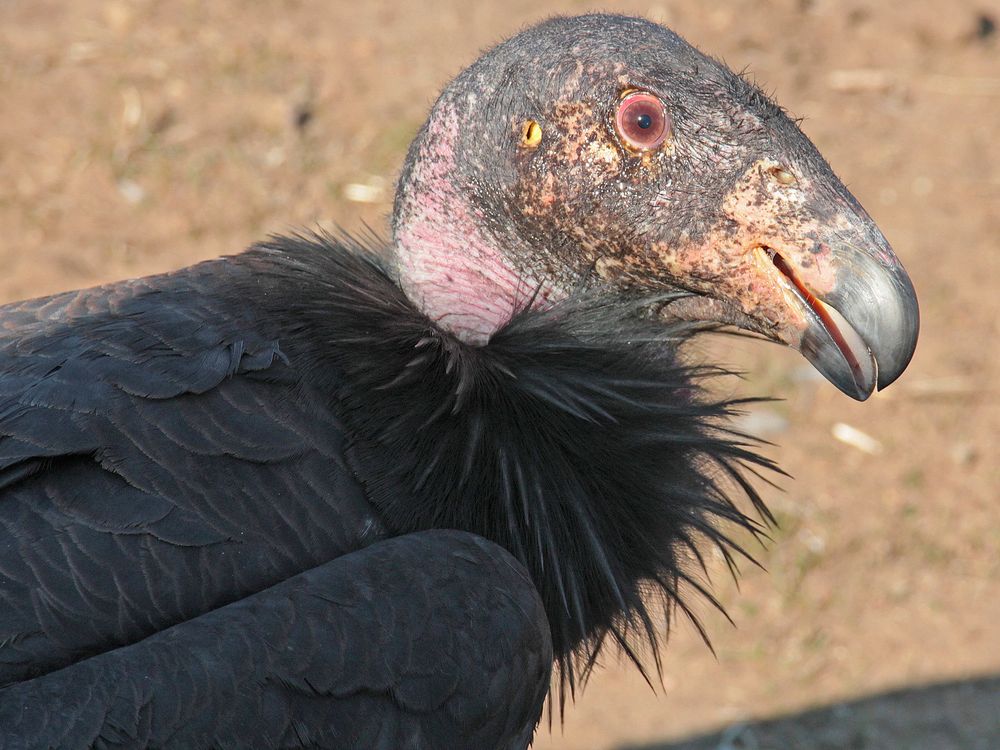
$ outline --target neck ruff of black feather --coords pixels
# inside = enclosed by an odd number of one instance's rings
[[[288,285],[289,292],[264,295],[289,306],[279,312],[298,333],[282,347],[320,388],[329,379],[333,404],[354,439],[354,467],[392,533],[449,527],[471,531],[502,544],[528,567],[544,601],[565,688],[572,690],[589,672],[604,644],[613,640],[648,674],[641,651],[659,668],[658,644],[677,608],[692,616],[684,593],[696,592],[713,600],[700,581],[705,566],[701,541],[714,545],[731,565],[739,548],[719,526],[722,521],[758,534],[759,524],[739,510],[727,492],[734,490],[766,517],[760,498],[742,477],[745,469],[768,465],[721,424],[735,404],[709,399],[701,384],[714,370],[683,363],[678,350],[699,329],[688,323],[665,324],[643,320],[634,307],[611,303],[596,294],[568,299],[545,311],[529,310],[517,314],[483,346],[469,346],[422,315],[365,251],[324,241],[280,240],[254,254],[274,266],[256,277]]]

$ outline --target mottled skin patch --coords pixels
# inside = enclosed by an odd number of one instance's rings
[[[655,273],[657,268],[675,277],[680,285],[718,301],[716,305],[682,303],[673,311],[679,314],[688,306],[688,317],[703,317],[737,323],[794,346],[809,322],[809,316],[787,279],[775,267],[771,257],[776,251],[797,270],[797,275],[819,296],[829,293],[837,283],[837,264],[830,262],[831,246],[819,238],[830,232],[851,231],[850,223],[843,214],[820,210],[810,197],[817,191],[811,176],[796,177],[794,184],[781,184],[775,170],[789,168],[769,157],[753,162],[721,200],[721,220],[698,242],[679,248],[662,242],[654,245],[652,254],[636,259],[629,264],[641,274]]]
[[[795,346],[812,320],[768,254],[778,251],[806,285],[820,296],[835,288],[857,253],[899,267],[885,239],[795,123],[755,87],[665,29],[640,19],[594,16],[550,21],[498,46],[457,77],[443,93],[411,150],[401,181],[394,219],[395,237],[407,240],[401,272],[404,288],[438,319],[453,317],[452,330],[470,341],[485,340],[524,299],[523,290],[541,290],[536,305],[564,295],[583,284],[603,284],[624,297],[682,288],[703,296],[702,301],[679,303],[676,313],[739,324]],[[614,129],[615,110],[624,92],[644,90],[662,98],[674,126],[661,148],[639,154],[624,146]],[[414,179],[434,142],[447,137],[454,153],[448,186],[429,188]],[[407,268],[474,266],[459,296],[441,291],[441,278],[407,278]],[[521,147],[521,129],[526,119],[539,122],[543,135],[536,147]],[[508,294],[501,304],[474,302],[476,295]],[[784,169],[796,178],[791,185],[775,179],[774,168]],[[456,250],[454,238],[468,238],[468,252]],[[447,307],[478,306],[474,315]],[[414,216],[425,224],[418,234],[412,230]],[[439,210],[414,212],[413,207],[431,205]],[[434,232],[450,240],[435,245]]]

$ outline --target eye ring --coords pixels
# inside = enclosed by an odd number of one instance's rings
[[[643,152],[658,149],[672,133],[672,123],[664,102],[654,94],[644,91],[631,91],[620,100],[615,115],[615,129],[621,141],[631,150]]]

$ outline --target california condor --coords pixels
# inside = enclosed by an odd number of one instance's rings
[[[704,590],[698,571],[711,544],[730,562],[742,552],[726,528],[759,532],[769,515],[747,476],[771,467],[726,421],[740,403],[716,399],[704,383],[718,368],[692,361],[684,345],[701,333],[727,324],[797,348],[839,389],[861,401],[902,374],[915,348],[919,320],[914,290],[884,236],[794,122],[756,87],[662,27],[637,18],[593,15],[549,20],[492,49],[446,87],[410,148],[398,185],[389,243],[316,235],[274,238],[237,255],[162,275],[0,307],[0,747],[525,748],[539,717],[555,663],[560,696],[577,685],[609,643],[654,670],[665,623]]]

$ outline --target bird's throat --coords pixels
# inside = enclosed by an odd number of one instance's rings
[[[468,188],[456,183],[456,144],[458,137],[458,122],[453,105],[439,101],[426,128],[414,143],[400,182],[393,219],[394,251],[396,268],[402,288],[415,305],[441,327],[469,343],[483,344],[517,312],[530,304],[539,291],[539,282],[514,268],[498,241],[486,227],[487,222],[471,205]]]
[[[395,246],[396,268],[402,288],[418,308],[439,326],[468,343],[481,344],[511,319],[515,312],[524,307],[536,285],[527,281],[511,269],[497,251],[471,235],[457,236],[440,231],[440,223],[430,220],[440,209],[430,205],[424,221],[406,226],[397,236]]]

